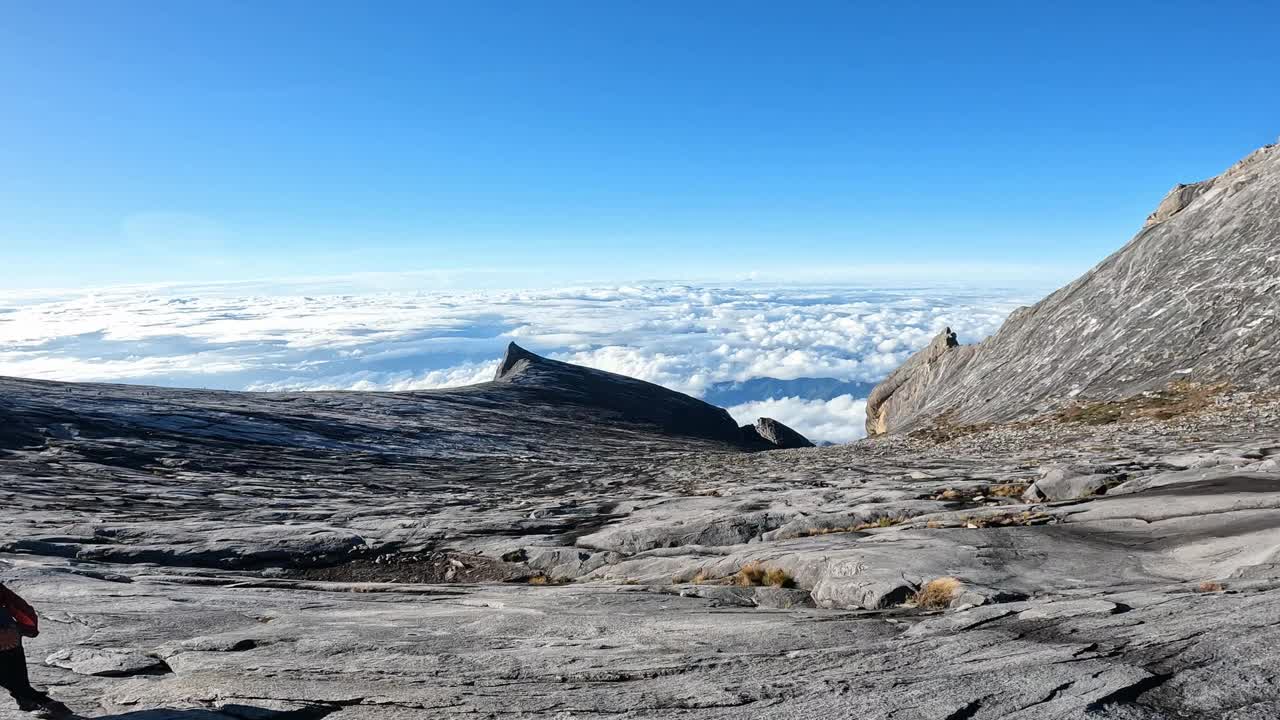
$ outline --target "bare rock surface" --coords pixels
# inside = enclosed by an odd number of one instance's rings
[[[1275,392],[1277,150],[1264,148],[1218,179],[1166,201],[1137,239],[1080,281],[1016,316],[989,342],[965,348],[948,332],[882,384],[868,404],[881,437],[854,445],[764,450],[721,409],[650,384],[544,359],[512,345],[493,382],[450,390],[402,393],[236,393],[0,379],[0,574],[40,609],[44,632],[27,646],[33,680],[86,716],[136,720],[499,718],[875,718],[885,720],[1276,718],[1280,706],[1280,397]],[[1136,406],[1120,396],[1158,387],[1172,377],[1229,384],[1189,396],[1142,395]],[[748,426],[768,446],[801,445],[776,426]],[[1098,403],[1061,413],[1063,399]],[[23,716],[3,697],[0,719]]]
[[[127,676],[151,673],[163,669],[168,669],[162,661],[153,655],[129,649],[105,648],[63,648],[44,659],[47,665],[63,668],[82,675],[99,676]]]
[[[600,420],[557,425],[554,394],[539,390],[544,403],[505,409],[515,429],[536,413],[545,447],[500,434],[492,412],[454,409],[453,425],[485,428],[475,443],[507,443],[491,457],[456,435],[433,446],[431,422],[441,422],[440,403],[410,394],[274,396],[3,380],[9,444],[0,458],[0,571],[43,612],[45,633],[28,647],[33,677],[86,716],[162,718],[681,717],[1077,718],[1270,717],[1276,708],[1280,597],[1280,489],[1280,400],[1261,393],[1232,393],[1191,414],[1098,426],[1049,422],[995,427],[949,438],[897,436],[846,446],[746,453],[736,446]],[[1058,502],[1022,500],[1032,483],[1080,474],[1105,476],[1108,493]],[[960,585],[939,610],[916,607],[916,594],[940,577]],[[225,428],[183,418],[226,418]],[[20,716],[0,699],[0,718]]]
[[[1108,488],[1113,477],[1108,468],[1103,468],[1078,464],[1074,465],[1051,466],[1042,470],[1041,477],[1027,489],[1023,496],[1024,500],[1031,502],[1069,500],[1104,493]]]
[[[1275,387],[1280,373],[1280,145],[1259,149],[1214,179],[1173,189],[1132,241],[1076,281],[1029,308],[1016,310],[996,334],[974,346],[959,346],[949,329],[872,391],[866,410],[869,434],[915,430],[937,424],[964,425],[1015,419],[1091,402],[1120,400],[1164,389],[1171,383],[1229,384],[1242,390]]]

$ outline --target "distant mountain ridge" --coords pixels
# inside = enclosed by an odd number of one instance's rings
[[[729,381],[712,384],[703,392],[703,399],[710,403],[724,407],[730,407],[751,402],[794,397],[804,400],[829,400],[844,395],[850,395],[856,398],[867,397],[876,383],[840,380],[833,378],[802,377],[788,380],[771,377],[758,377],[743,381]]]
[[[977,345],[959,346],[949,328],[876,387],[868,399],[866,427],[869,435],[906,431],[942,421],[955,424],[1001,421],[1047,412],[1077,401],[1121,399],[1164,387],[1174,380],[1227,384],[1240,388],[1273,387],[1280,379],[1280,194],[1280,147],[1260,148],[1214,179],[1173,188],[1132,241],[1080,278],[1032,307],[1015,310],[997,333]]]
[[[238,392],[107,384],[71,383],[0,377],[0,452],[42,445],[51,437],[131,438],[141,434],[158,442],[165,439],[245,454],[244,447],[303,446],[318,452],[371,453],[409,453],[422,459],[458,462],[481,458],[522,457],[534,449],[543,457],[574,463],[586,447],[627,457],[679,451],[741,452],[806,446],[808,441],[776,421],[741,427],[725,409],[653,383],[542,357],[511,343],[492,381],[462,387],[402,392],[332,391],[298,392]]]
[[[690,396],[641,380],[545,358],[511,343],[497,369],[493,383],[513,385],[524,391],[545,395],[549,403],[573,403],[596,408],[629,423],[649,425],[669,434],[737,445],[742,442],[742,431],[726,410]]]

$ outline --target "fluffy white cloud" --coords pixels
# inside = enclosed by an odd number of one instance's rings
[[[801,432],[814,442],[845,443],[865,436],[866,400],[854,398],[846,394],[827,400],[809,400],[793,397],[769,399],[737,405],[728,409],[731,415],[741,424],[754,423],[757,418],[769,417]]]
[[[605,287],[503,292],[414,292],[320,295],[294,287],[289,294],[242,294],[244,286],[120,288],[60,296],[36,293],[0,296],[0,374],[76,381],[107,381],[240,389],[421,389],[469,384],[489,379],[505,344],[512,341],[556,358],[645,379],[697,395],[715,383],[763,377],[782,378],[821,377],[868,382],[880,379],[947,325],[969,342],[993,332],[1011,310],[1034,299],[1035,293],[945,288],[901,289],[778,287],[700,287],[680,285]],[[765,411],[741,406],[734,411],[770,415],[817,439],[841,441],[860,436],[862,423],[856,398],[825,400],[778,400]]]

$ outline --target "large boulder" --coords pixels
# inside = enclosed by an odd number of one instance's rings
[[[1069,500],[1105,493],[1113,476],[1101,468],[1085,465],[1071,464],[1047,467],[1042,473],[1042,477],[1029,487],[1023,494],[1023,500],[1030,502],[1037,502]]]

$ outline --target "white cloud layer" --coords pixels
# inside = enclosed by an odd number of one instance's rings
[[[346,389],[411,390],[462,385],[489,379],[507,341],[553,357],[640,378],[697,395],[716,382],[772,378],[826,377],[852,381],[877,381],[948,325],[967,342],[989,335],[1012,309],[1035,299],[1036,293],[983,290],[778,287],[706,287],[680,286],[625,286],[501,292],[451,292],[338,295],[239,295],[235,288],[124,288],[58,296],[38,293],[0,296],[0,374],[61,380],[122,382],[237,389]],[[824,400],[780,399],[737,406],[732,412],[745,422],[752,413],[774,417],[815,439],[841,442],[861,437],[863,408],[858,399],[847,396]]]
[[[800,432],[816,442],[846,443],[865,436],[866,400],[854,398],[846,394],[827,400],[807,400],[795,397],[771,399],[745,403],[727,409],[740,424],[754,423],[757,418],[770,417]]]

